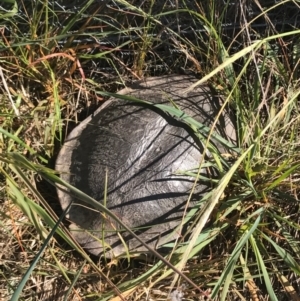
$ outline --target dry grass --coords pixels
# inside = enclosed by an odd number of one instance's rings
[[[66,8],[60,9],[44,2],[23,1],[7,4],[0,10],[0,63],[1,67],[0,108],[0,300],[10,300],[24,275],[32,266],[39,251],[43,250],[18,300],[168,300],[174,273],[161,262],[150,256],[143,260],[133,259],[129,262],[121,259],[109,262],[90,257],[71,240],[66,227],[62,224],[46,246],[45,241],[62,213],[52,183],[56,181],[51,170],[61,143],[77,122],[82,120],[103,102],[102,91],[116,91],[125,84],[148,75],[179,72],[194,73],[201,78],[205,78],[227,100],[236,112],[239,126],[239,146],[245,155],[232,177],[224,172],[224,176],[229,183],[225,190],[225,198],[215,205],[212,214],[207,216],[203,236],[216,230],[216,236],[209,241],[207,237],[188,254],[188,260],[182,271],[202,289],[201,293],[181,279],[175,285],[184,292],[186,300],[203,300],[206,293],[215,293],[218,300],[299,300],[299,184],[299,108],[299,32],[289,20],[290,26],[277,25],[281,15],[293,21],[300,3],[294,1],[284,1],[270,6],[269,14],[260,13],[260,8],[268,5],[262,1],[248,1],[234,5],[229,1],[207,1],[206,6],[194,1],[178,3],[180,7],[174,7],[167,0],[162,8],[158,2],[116,1],[117,5],[110,8],[98,6],[96,1],[87,1],[78,13]],[[239,29],[228,30],[220,25],[230,22],[242,25]],[[182,260],[173,256],[169,262],[177,264]],[[266,30],[258,30],[261,23],[269,24]],[[251,10],[244,9],[251,4],[256,13],[251,16]],[[17,5],[24,14],[17,14],[13,5]],[[192,24],[182,28],[177,32],[178,24]],[[253,45],[253,40],[261,40],[262,44]],[[237,10],[236,19],[232,20],[233,10]],[[247,53],[244,49],[250,45],[254,46]],[[85,38],[85,43],[73,42]],[[117,44],[106,41],[113,38]],[[125,38],[118,40],[118,34]]]

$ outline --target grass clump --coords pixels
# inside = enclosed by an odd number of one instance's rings
[[[299,33],[296,15],[300,3],[294,1],[202,1],[179,1],[173,4],[168,1],[115,1],[109,6],[93,0],[71,4],[63,1],[23,1],[6,1],[0,8],[1,39],[0,44],[0,170],[1,258],[0,299],[10,300],[12,296],[21,300],[128,300],[167,299],[171,286],[183,291],[187,300],[204,300],[205,295],[217,300],[298,300],[299,256],[299,188],[298,184],[299,156]],[[224,99],[237,116],[238,144],[231,157],[218,159],[224,162],[221,179],[214,190],[203,199],[205,205],[201,211],[194,211],[195,228],[188,243],[177,245],[166,259],[201,289],[201,292],[162,261],[149,259],[140,263],[118,260],[106,264],[88,256],[74,241],[57,215],[62,216],[52,184],[59,181],[53,170],[53,160],[67,133],[101,103],[103,91],[114,92],[124,84],[145,76],[179,72],[194,73],[200,78],[200,82],[207,81]]]

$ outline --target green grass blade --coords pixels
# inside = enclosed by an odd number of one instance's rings
[[[278,254],[287,265],[288,266],[297,274],[300,275],[300,266],[297,262],[291,255],[291,254],[284,249],[282,248],[276,243],[268,236],[261,232],[261,234],[266,240],[270,242]]]
[[[2,2],[11,3],[13,3],[13,6],[11,10],[9,11],[4,12],[6,13],[0,13],[0,20],[2,19],[6,19],[11,18],[17,14],[18,12],[18,5],[17,1],[13,0],[2,0]]]
[[[29,154],[36,154],[36,151],[34,150],[30,147],[24,142],[19,138],[17,136],[10,133],[1,127],[0,128],[0,133],[4,135],[10,139],[11,139],[26,149],[31,153]],[[42,162],[47,163],[47,160],[41,156],[38,156],[38,157]]]
[[[68,301],[68,298],[71,292],[79,278],[79,277],[81,274],[84,267],[85,267],[86,261],[83,262],[83,263],[76,274],[75,275],[75,276],[69,288],[64,297],[63,301]]]
[[[12,296],[11,301],[18,301],[20,298],[22,291],[26,284],[30,276],[38,262],[49,242],[55,233],[57,229],[67,213],[70,208],[72,204],[73,203],[70,203],[57,222],[51,231],[43,244],[43,245],[39,251],[30,265],[30,266],[23,277],[22,278],[17,288],[14,292]]]
[[[254,249],[257,261],[257,263],[262,271],[264,282],[268,291],[270,300],[274,301],[278,301],[278,300],[274,291],[267,269],[265,265],[264,260],[256,243],[255,237],[251,236],[250,241],[253,248]]]
[[[270,186],[266,188],[266,190],[270,190],[274,188],[279,185],[282,181],[286,180],[293,172],[299,168],[300,164],[297,164],[293,166],[286,171],[278,178],[276,180],[272,182]]]
[[[245,231],[243,235],[238,241],[232,253],[231,253],[227,263],[217,283],[213,289],[211,296],[214,299],[219,292],[222,286],[222,285],[231,274],[232,276],[232,271],[234,270],[236,262],[237,261],[244,246],[250,238],[253,233],[257,228],[261,220],[261,215],[259,215],[251,227]],[[229,285],[229,280],[226,281],[227,285]]]

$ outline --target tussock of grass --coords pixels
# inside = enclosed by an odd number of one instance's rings
[[[70,8],[64,2],[24,1],[6,1],[0,8],[0,185],[0,274],[0,300],[9,300],[14,296],[15,300],[134,300],[166,299],[173,287],[183,290],[187,300],[203,300],[205,294],[217,300],[298,300],[299,260],[299,138],[299,26],[295,17],[299,10],[299,3],[295,1],[201,1],[148,1],[114,1],[110,7],[93,0],[75,3]],[[52,184],[59,181],[52,169],[55,156],[66,135],[78,121],[82,120],[112,92],[132,81],[147,76],[178,72],[193,73],[199,77],[199,82],[207,81],[223,98],[236,114],[238,131],[237,146],[228,145],[229,157],[222,157],[216,153],[214,165],[220,167],[222,177],[212,192],[204,197],[202,210],[191,210],[194,222],[188,242],[169,246],[170,252],[165,258],[188,278],[190,283],[161,260],[150,257],[143,261],[118,259],[107,262],[89,256],[72,239],[67,228],[58,218],[64,214],[59,208]],[[187,121],[195,129],[198,125],[192,120]],[[55,236],[50,232],[57,227]]]

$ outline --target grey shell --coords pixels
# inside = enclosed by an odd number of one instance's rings
[[[99,202],[103,202],[106,173],[108,177],[108,189],[106,206],[131,229],[138,228],[136,232],[143,241],[153,247],[162,245],[171,240],[175,239],[177,234],[172,232],[181,221],[188,197],[195,179],[178,173],[198,168],[203,150],[201,143],[197,144],[183,123],[167,114],[163,114],[131,102],[111,97],[105,104],[73,130],[63,145],[56,162],[56,170],[61,173],[61,178],[84,192]],[[212,97],[209,89],[205,86],[198,87],[185,95],[184,91],[196,80],[192,77],[172,75],[147,79],[121,91],[120,94],[128,94],[137,98],[155,103],[164,103],[172,106],[170,100],[178,105],[180,109],[207,126],[211,125],[220,109],[219,99]],[[124,254],[124,244],[117,235],[121,235],[130,251],[145,251],[144,247],[124,231],[115,232],[120,229],[115,220],[103,218],[100,212],[89,208],[87,204],[76,199],[69,212],[68,217],[72,223],[70,228],[76,240],[92,254],[99,255],[103,254],[103,232],[106,246],[110,246],[105,251],[107,258]],[[218,133],[224,137],[236,139],[233,124],[228,115],[223,114],[217,125]],[[64,190],[58,188],[58,197],[64,210],[72,200],[72,196]],[[198,183],[197,192],[203,194],[210,187]],[[199,198],[198,193],[190,202],[191,207]]]

